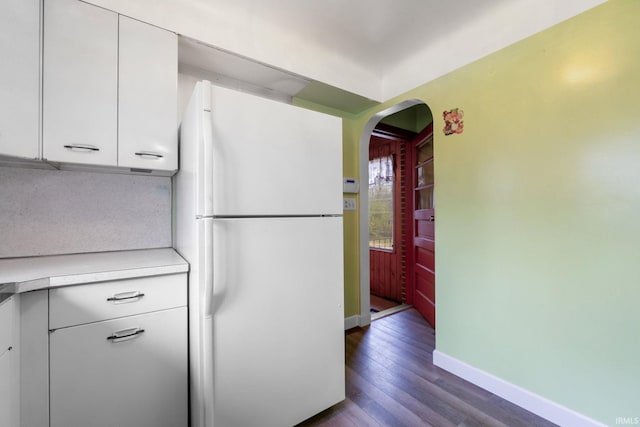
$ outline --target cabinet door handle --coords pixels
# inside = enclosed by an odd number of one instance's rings
[[[137,338],[146,331],[138,327],[129,328],[113,332],[112,334],[106,338],[113,343],[116,343]]]
[[[84,144],[67,144],[69,145],[64,145],[64,149],[65,148],[72,151],[89,152],[96,152],[101,150],[97,147],[92,145]]]
[[[141,152],[136,152],[134,153],[135,155],[145,159],[160,159],[164,157],[162,154],[154,152],[146,151],[139,151]]]
[[[139,291],[130,291],[128,292],[124,292],[115,294],[107,299],[108,302],[113,302],[114,304],[118,304],[136,302],[141,298],[145,296],[145,294]]]

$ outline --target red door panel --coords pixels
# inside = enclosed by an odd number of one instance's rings
[[[435,327],[435,222],[433,196],[435,187],[434,176],[433,135],[433,128],[431,124],[412,141],[412,165],[413,171],[412,175],[413,199],[413,265],[414,291],[412,303],[428,322]]]
[[[435,276],[432,271],[418,269],[416,272],[416,291],[419,292],[431,302],[435,304]]]
[[[416,236],[423,237],[430,239],[434,239],[434,223],[430,220],[416,220],[416,224],[417,228],[416,232]]]
[[[426,269],[432,273],[432,275],[435,270],[435,255],[433,251],[419,247],[416,247],[416,270],[422,268]]]

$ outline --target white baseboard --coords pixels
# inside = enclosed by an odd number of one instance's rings
[[[433,356],[433,364],[439,367],[503,398],[537,415],[563,427],[606,427],[606,425],[585,416],[581,414],[497,377],[434,349]]]
[[[358,326],[359,326],[359,315],[353,315],[355,316],[346,317],[344,320],[344,329],[347,330],[354,328]]]
[[[371,318],[370,314],[367,316],[355,315],[348,317],[344,319],[344,329],[347,330],[360,326],[360,327],[368,325],[371,323]]]

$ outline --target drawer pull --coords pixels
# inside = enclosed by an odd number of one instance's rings
[[[107,337],[107,340],[111,341],[112,343],[116,343],[137,338],[146,331],[138,327],[134,327],[113,332],[111,336]]]
[[[84,144],[67,144],[69,145],[64,145],[64,149],[65,148],[72,151],[91,152],[96,152],[101,150],[99,148],[92,145]]]
[[[145,151],[141,151],[139,152],[135,152],[134,154],[144,159],[160,159],[164,157],[162,154],[153,152]]]
[[[138,291],[131,291],[129,292],[124,292],[115,294],[107,299],[108,302],[112,302],[115,304],[129,303],[136,302],[141,298],[145,296],[145,294]]]

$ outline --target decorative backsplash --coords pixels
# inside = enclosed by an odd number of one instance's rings
[[[0,258],[154,248],[171,246],[171,178],[163,177],[85,172],[30,169],[7,167],[0,167]]]

